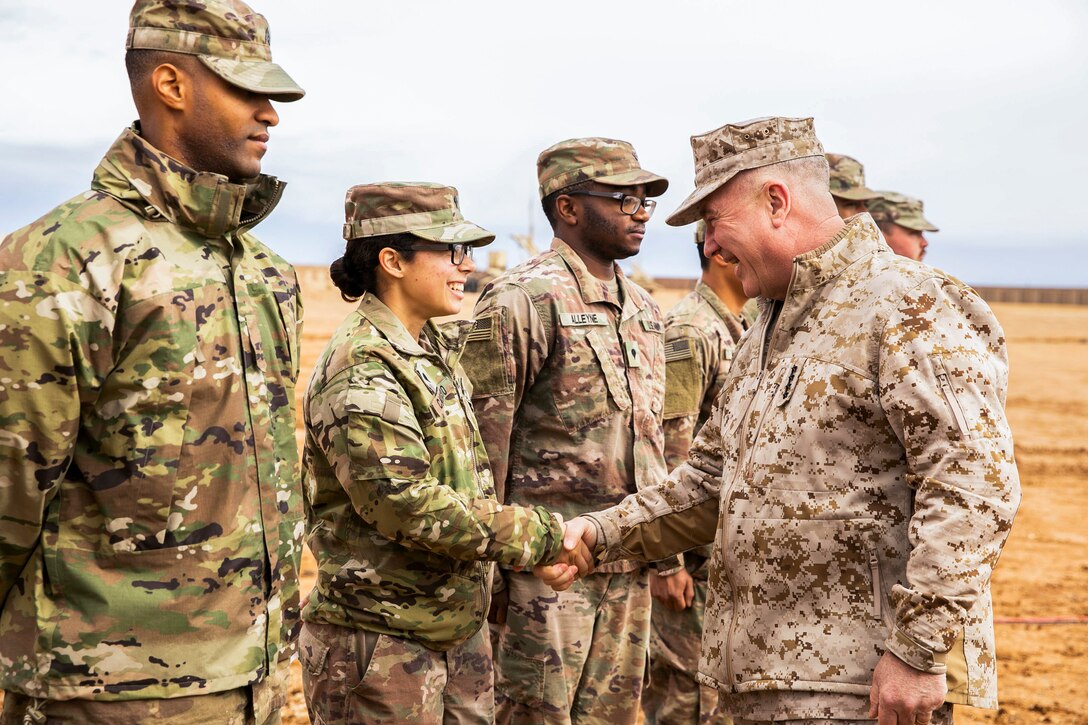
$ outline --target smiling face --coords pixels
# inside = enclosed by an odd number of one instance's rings
[[[432,318],[457,314],[461,310],[465,296],[464,287],[467,277],[477,268],[469,255],[458,265],[452,265],[450,251],[416,251],[411,260],[402,262],[405,277],[398,282],[406,293],[404,297],[413,317],[424,322]]]
[[[708,197],[702,208],[702,217],[707,226],[703,252],[709,257],[719,253],[724,261],[735,264],[735,273],[747,297],[763,297],[782,299],[785,295],[792,271],[792,251],[779,242],[770,218],[770,209],[762,187],[751,184],[744,175],[739,175]]]
[[[191,106],[178,128],[178,147],[181,160],[196,170],[221,174],[236,182],[254,178],[260,173],[262,157],[266,154],[270,127],[277,125],[279,117],[268,98],[231,85],[197,62],[188,67],[193,80]]]

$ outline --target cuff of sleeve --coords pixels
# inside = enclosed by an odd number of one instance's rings
[[[559,513],[549,511],[542,507],[536,507],[542,524],[548,529],[549,539],[540,559],[532,563],[547,565],[555,563],[563,553],[564,519]]]
[[[650,565],[654,572],[659,577],[666,577],[671,576],[684,569],[685,566],[682,554],[680,554],[660,561],[654,562]]]
[[[947,670],[946,661],[946,653],[939,653],[922,645],[900,629],[895,628],[885,642],[885,646],[888,651],[913,668],[931,674],[946,674]]]
[[[620,542],[619,528],[606,518],[598,518],[598,514],[581,514],[593,523],[596,529],[596,546],[593,553],[595,557],[595,564],[601,564],[607,561],[609,551]]]

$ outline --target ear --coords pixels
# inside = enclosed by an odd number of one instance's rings
[[[792,208],[792,193],[784,181],[773,180],[766,183],[764,189],[772,226],[777,229],[783,226]]]
[[[555,201],[556,218],[568,226],[577,226],[580,209],[577,202],[573,196],[565,195],[560,195]]]
[[[178,111],[184,110],[191,98],[192,80],[190,76],[176,65],[169,63],[164,63],[155,68],[152,72],[150,77],[151,91],[158,101],[168,108]]]
[[[720,252],[716,252],[708,258],[710,264],[715,267],[722,268],[728,267],[730,265],[723,258]]]
[[[392,277],[400,279],[405,276],[405,272],[403,268],[403,261],[399,253],[389,247],[385,247],[379,253],[378,259],[379,267],[387,274]]]

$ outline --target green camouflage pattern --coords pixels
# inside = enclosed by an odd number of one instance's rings
[[[618,265],[614,267],[619,298],[608,284],[591,275],[576,252],[557,238],[549,250],[500,276],[484,288],[475,308],[476,321],[468,338],[463,363],[474,386],[473,400],[501,502],[546,507],[568,518],[621,501],[626,494],[660,481],[665,475],[661,414],[665,393],[663,327],[659,310],[650,295],[624,276]],[[622,657],[642,657],[641,650],[614,647],[615,640],[606,628],[590,629],[582,642],[598,658],[625,671],[644,668],[644,659],[622,662]],[[514,612],[538,607],[511,589],[508,621],[500,636],[524,636],[546,642],[557,652],[565,647],[551,625],[534,620],[533,631],[520,633]],[[636,573],[638,563],[618,562],[600,567],[587,586],[604,586],[612,572]],[[626,609],[626,616],[637,618],[622,625],[634,633],[648,628],[649,611],[648,605]],[[578,606],[571,591],[531,595],[550,598],[556,611],[571,612]],[[502,721],[504,684],[518,678],[503,671],[501,654],[497,666],[497,705]],[[579,678],[554,686],[566,689],[569,697],[585,701],[589,691],[575,695]],[[611,707],[596,713],[586,700],[584,717],[611,717]],[[637,710],[637,695],[630,706]],[[543,649],[532,656],[545,657]]]
[[[850,200],[857,200],[861,201],[881,198],[881,194],[868,188],[865,183],[864,166],[854,158],[841,154],[827,153],[825,155],[828,161],[830,173],[829,180],[830,193],[834,196]]]
[[[345,202],[345,223],[342,236],[347,240],[401,233],[408,233],[426,240],[441,243],[469,243],[475,246],[483,246],[495,240],[494,234],[464,219],[459,207],[459,196],[457,188],[424,182],[386,182],[353,186],[347,192]]]
[[[487,458],[473,411],[468,387],[458,363],[461,346],[429,323],[419,341],[413,339],[395,315],[376,297],[367,293],[333,336],[317,364],[304,404],[306,427],[304,470],[308,544],[318,563],[318,581],[303,614],[306,621],[364,629],[417,641],[434,650],[451,649],[478,632],[489,609],[492,560],[510,566],[530,566],[557,560],[562,548],[562,522],[542,507],[503,506],[497,501]]]
[[[195,172],[149,145],[131,129],[124,132],[96,169],[91,189],[0,242],[0,556],[0,688],[42,698],[115,700],[168,698],[240,688],[286,666],[298,627],[298,569],[304,528],[293,412],[302,312],[294,270],[248,232],[273,209],[284,184],[269,176],[241,186],[215,174]]]
[[[869,214],[879,223],[894,223],[912,230],[936,232],[940,230],[926,219],[923,213],[923,202],[918,199],[894,192],[886,191],[880,193],[882,197],[868,203]]]
[[[650,597],[645,568],[635,572],[591,575],[575,582],[568,591],[557,593],[529,574],[509,573],[508,582],[512,604],[495,653],[496,725],[598,723],[633,725],[638,721],[640,696],[646,680]]]
[[[591,180],[602,184],[614,186],[625,186],[646,185],[646,197],[661,196],[668,187],[667,179],[642,169],[633,146],[629,142],[599,137],[569,139],[555,144],[539,154],[537,162],[537,172],[540,198],[579,183]]]
[[[867,215],[857,215],[830,242],[795,259],[791,286],[776,316],[766,308],[757,327],[742,340],[710,420],[698,433],[687,460],[662,483],[595,517],[601,526],[608,557],[655,559],[718,539],[711,560],[699,679],[722,690],[727,712],[755,719],[796,715],[800,700],[818,692],[854,699],[839,716],[865,718],[873,669],[886,650],[920,671],[947,675],[948,702],[993,708],[997,705],[996,662],[989,582],[1021,497],[1010,431],[1004,410],[1009,370],[1003,330],[977,292],[943,273],[892,254]],[[766,694],[775,693],[774,706],[759,705]]]
[[[303,688],[311,721],[317,725],[447,725],[451,723],[493,723],[495,719],[492,652],[486,629],[481,629],[460,645],[445,651],[435,651],[409,639],[338,626],[305,623],[299,640],[300,658],[303,670]]]
[[[278,64],[272,62],[269,27],[266,19],[241,0],[136,0],[131,12],[125,49],[150,49],[198,56],[204,65],[231,84],[285,102],[299,100],[306,94]]]
[[[65,700],[43,700],[29,697],[17,692],[4,693],[0,725],[24,725],[38,723],[64,723],[126,725],[194,725],[205,723],[220,725],[280,725],[282,708],[287,704],[287,680],[292,670],[283,666],[275,674],[251,685],[211,694],[196,694],[165,699],[109,701],[79,699]]]
[[[698,221],[703,200],[738,174],[744,171],[798,158],[823,155],[823,148],[815,133],[812,118],[765,117],[735,124],[727,124],[708,133],[691,137],[695,169],[695,189],[666,220],[670,226],[683,226]]]

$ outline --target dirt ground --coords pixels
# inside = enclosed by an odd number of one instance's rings
[[[1088,535],[1084,523],[1088,518],[1088,345],[1088,306],[996,304],[994,308],[1008,338],[1011,367],[1008,412],[1016,439],[1016,454],[1025,495],[1014,528],[993,580],[997,628],[1000,709],[996,711],[957,708],[956,723],[1010,725],[1049,723],[1056,725],[1088,725]],[[325,270],[307,268],[300,273],[306,302],[302,379],[304,383],[331,333],[351,309],[325,281]],[[284,722],[293,725],[308,723],[300,688],[300,676],[297,664],[294,691]],[[684,293],[667,290],[655,295],[663,309],[668,310]],[[1081,624],[1036,624],[1023,619],[1081,619]],[[313,563],[304,566],[304,591],[313,585]]]

